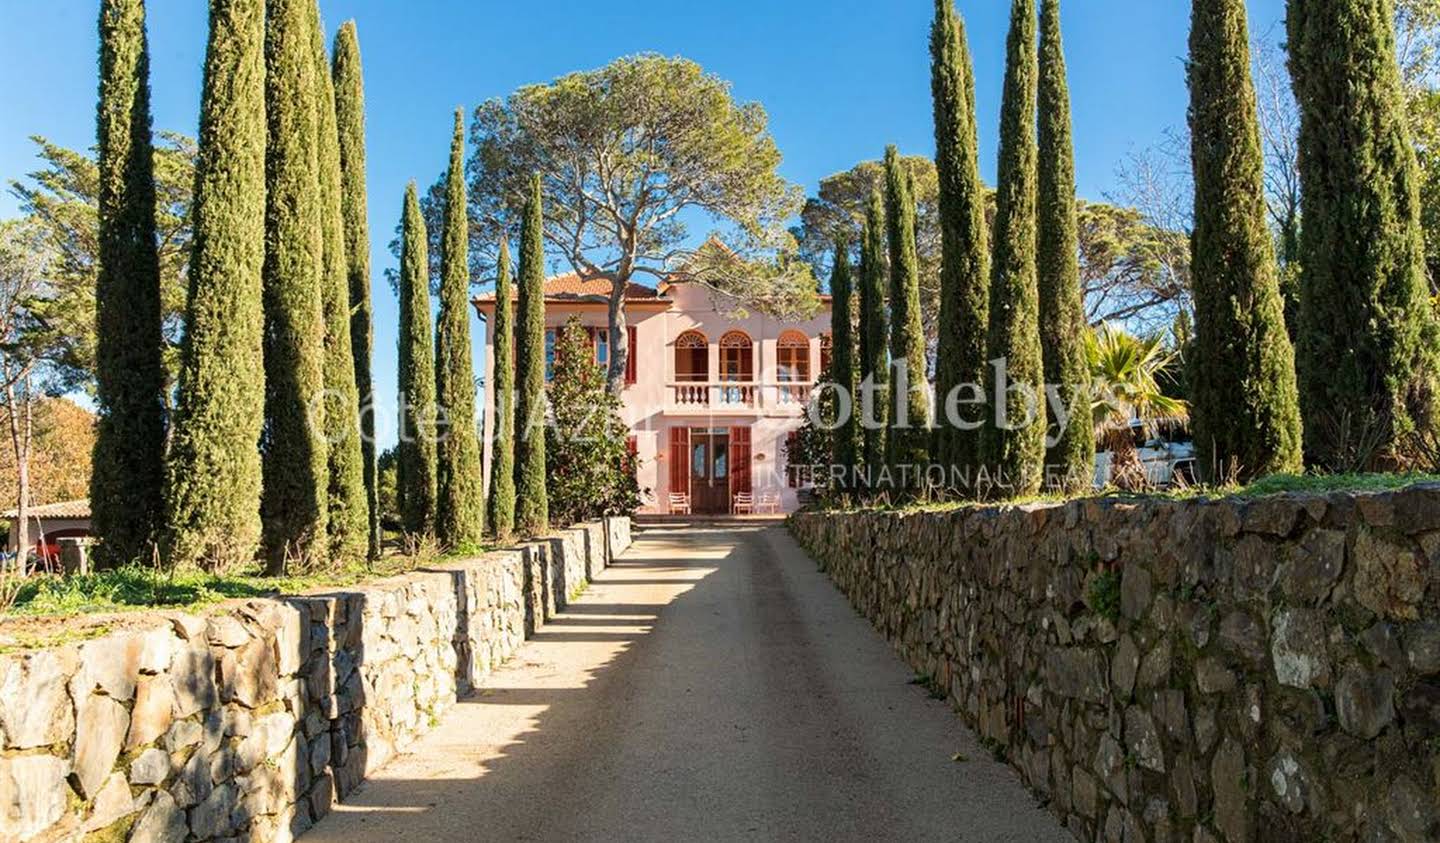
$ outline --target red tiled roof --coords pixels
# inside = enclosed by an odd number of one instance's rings
[[[32,518],[69,518],[82,519],[91,517],[90,503],[88,499],[79,499],[30,507],[27,514]],[[3,513],[3,517],[11,519],[18,517],[18,510],[11,509]]]
[[[600,273],[584,276],[572,271],[547,278],[544,287],[546,300],[561,300],[608,299],[611,291],[613,275],[606,273]],[[654,300],[662,298],[655,288],[631,282],[627,285],[626,300]],[[495,298],[493,291],[476,297],[476,302],[493,302]],[[518,298],[518,290],[514,295]]]

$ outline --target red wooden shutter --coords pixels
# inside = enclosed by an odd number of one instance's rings
[[[638,438],[634,434],[627,437],[626,445],[627,459],[626,465],[627,470],[633,472],[638,466]]]
[[[730,450],[729,454],[732,498],[735,494],[752,492],[751,473],[751,431],[749,427],[731,427],[730,432]]]
[[[596,328],[592,327],[586,327],[585,329],[587,336],[590,355],[592,362],[596,362],[597,344],[597,339]]]
[[[627,326],[627,353],[625,379],[625,385],[634,385],[637,381],[637,361],[636,344],[637,331],[635,326]]]
[[[670,432],[670,493],[690,493],[690,442],[689,429],[685,427],[671,427]]]

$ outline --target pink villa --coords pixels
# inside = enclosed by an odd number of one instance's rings
[[[783,323],[757,313],[737,318],[716,293],[693,284],[665,282],[654,288],[631,283],[624,304],[631,353],[622,400],[622,414],[631,431],[631,449],[637,456],[638,483],[646,495],[642,513],[713,515],[794,511],[803,471],[786,466],[787,444],[801,425],[811,390],[829,355],[829,312],[824,306],[808,321]],[[597,363],[608,363],[607,301],[612,282],[605,276],[582,277],[570,272],[546,281],[547,352],[552,348],[556,331],[575,315],[587,328]],[[493,393],[486,389],[484,428],[485,476],[489,476],[494,410]],[[474,300],[479,316],[490,325],[495,303],[493,293]],[[484,367],[485,383],[493,383],[491,344],[488,339]]]

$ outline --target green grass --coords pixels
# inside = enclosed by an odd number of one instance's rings
[[[1228,497],[1255,498],[1284,493],[1323,494],[1333,492],[1376,492],[1396,490],[1421,483],[1440,483],[1440,474],[1411,472],[1407,473],[1379,473],[1271,475],[1244,485],[1202,486],[1129,492],[1111,488],[1073,495],[1039,494],[1010,500],[989,502],[968,500],[912,501],[899,504],[862,504],[858,502],[837,509],[855,511],[942,512],[960,509],[1035,504],[1057,504],[1069,501],[1102,498],[1129,500],[1181,500]]]
[[[19,588],[14,605],[5,615],[27,617],[76,615],[103,612],[119,612],[158,608],[194,608],[234,598],[250,598],[299,593],[319,588],[339,588],[403,573],[440,561],[479,555],[483,548],[472,548],[467,554],[388,556],[370,566],[360,563],[302,576],[266,577],[257,568],[224,575],[192,570],[164,572],[137,565],[86,575],[40,575],[27,579]]]

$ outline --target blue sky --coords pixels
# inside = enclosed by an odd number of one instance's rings
[[[479,0],[321,0],[329,32],[351,17],[359,26],[367,95],[369,204],[375,287],[375,366],[380,399],[394,402],[397,306],[382,271],[395,263],[386,248],[399,214],[406,180],[429,184],[446,164],[452,111],[573,70],[596,67],[619,55],[645,51],[684,55],[733,83],[736,98],[760,101],[768,110],[787,178],[813,191],[820,178],[881,154],[888,142],[911,154],[933,153],[927,35],[933,6],[925,0],[733,0],[729,3],[556,1],[545,3]],[[1062,12],[1074,113],[1078,187],[1082,196],[1100,199],[1113,188],[1115,168],[1128,151],[1154,143],[1166,128],[1184,123],[1187,97],[1183,67],[1188,26],[1188,4],[1170,1],[1069,0]],[[40,134],[71,148],[93,145],[97,45],[95,0],[3,0],[0,11],[0,180],[6,183],[37,167],[28,135]],[[201,0],[150,0],[149,19],[155,128],[195,134],[208,4]],[[983,174],[993,182],[999,103],[1009,3],[999,0],[960,0],[975,58]],[[1250,0],[1251,31],[1269,32],[1283,16],[1283,0]],[[18,212],[9,193],[0,196],[0,218]]]

